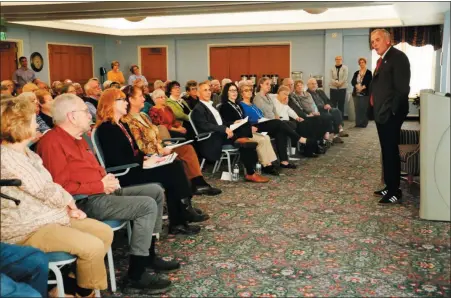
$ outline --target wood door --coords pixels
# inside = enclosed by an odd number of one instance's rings
[[[0,81],[7,80],[11,80],[14,72],[17,68],[18,63],[17,62],[17,46],[15,42],[1,41],[0,44],[0,56],[1,68]]]
[[[73,46],[65,45],[49,44],[48,47],[49,54],[50,84],[54,81],[64,81],[66,78],[83,85],[91,78],[94,76],[93,71],[93,65],[92,48],[83,46]]]
[[[254,47],[250,47],[250,59],[249,57],[250,64],[249,69],[250,67],[250,74],[256,74],[257,76],[257,81],[264,75],[271,74],[270,70],[268,68],[267,64],[267,60],[272,59],[268,55],[266,47],[260,46],[252,46]]]
[[[210,76],[221,81],[224,78],[228,78],[229,76],[229,67],[228,48],[226,47],[211,47],[210,50]]]
[[[148,82],[153,82],[157,80],[167,81],[167,51],[166,47],[146,47],[141,49],[141,72],[146,78]]]
[[[241,80],[241,75],[249,75],[249,53],[250,51],[249,47],[232,47],[228,49],[229,73],[229,77],[233,82]]]

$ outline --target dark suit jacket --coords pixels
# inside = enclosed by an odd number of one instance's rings
[[[408,95],[410,91],[410,80],[411,74],[409,61],[406,55],[401,51],[393,47],[391,47],[386,54],[378,70],[374,73],[370,88],[370,96],[373,95],[374,108],[373,106],[374,117],[375,121],[382,124],[388,121],[391,115],[398,115],[401,117],[405,117],[408,112]]]
[[[305,119],[307,116],[306,112],[304,111],[300,102],[298,102],[298,101],[293,94],[294,93],[290,93],[289,98],[288,105],[295,111],[298,116]]]
[[[199,102],[199,103],[195,105],[191,113],[191,118],[196,128],[199,133],[214,132],[211,137],[203,141],[199,142],[197,147],[200,155],[209,161],[215,161],[219,159],[221,155],[222,150],[222,146],[226,139],[226,133],[225,133],[227,126],[225,125],[218,125],[216,120],[214,116],[210,111],[203,103]]]
[[[371,71],[367,69],[363,79],[361,83],[362,86],[366,86],[366,88],[360,94],[366,96],[369,95],[369,89],[372,79],[372,75]],[[355,72],[353,77],[351,83],[354,88],[353,89],[353,95],[356,95],[356,90],[355,86],[357,83],[357,77],[359,73],[359,70]]]
[[[222,103],[218,109],[222,119],[223,119],[225,125],[228,127],[232,124],[237,120],[244,119],[244,112],[240,105],[233,104],[235,107],[241,111],[241,116],[238,112],[231,104],[227,103]],[[238,128],[234,130],[234,138],[231,140],[241,137],[247,137],[252,138],[252,130],[251,126],[248,121],[248,123],[244,124]]]
[[[306,91],[309,92],[311,94],[314,101],[316,105],[320,111],[324,110],[324,105],[328,104],[331,105],[331,101],[330,100],[327,96],[323,90],[317,89],[316,92],[314,92],[309,89]]]

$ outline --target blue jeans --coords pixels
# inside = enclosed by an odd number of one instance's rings
[[[0,297],[47,297],[48,265],[48,259],[44,252],[29,246],[19,246],[0,242],[0,264],[1,284]]]

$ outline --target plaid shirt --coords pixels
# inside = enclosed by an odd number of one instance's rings
[[[36,119],[38,126],[38,131],[42,133],[44,133],[46,131],[50,129],[50,128],[46,123],[40,116],[41,115],[36,115]]]

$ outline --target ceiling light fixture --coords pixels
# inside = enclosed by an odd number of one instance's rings
[[[327,8],[306,8],[302,10],[306,11],[307,13],[314,14],[319,14],[323,13],[329,9]]]
[[[125,20],[132,22],[139,22],[145,19],[146,19],[146,17],[142,17],[136,16],[138,17],[127,17],[123,19],[127,19]]]

